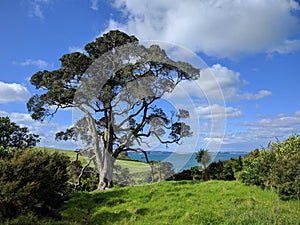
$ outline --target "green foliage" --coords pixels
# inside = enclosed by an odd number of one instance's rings
[[[173,164],[169,162],[165,162],[160,160],[156,161],[150,161],[151,171],[151,178],[150,182],[155,182],[165,180],[172,176],[175,172],[173,168]]]
[[[32,134],[29,131],[27,127],[21,127],[10,121],[9,117],[0,117],[0,157],[3,155],[7,155],[11,154],[8,152],[10,152],[9,148],[15,148],[22,149],[30,147],[35,146],[39,141],[38,135]],[[9,150],[6,152],[4,151]]]
[[[271,143],[268,149],[264,148],[260,150],[257,149],[245,157],[243,161],[244,163],[243,170],[240,175],[242,182],[249,185],[258,185],[264,188],[270,188],[277,192],[280,198],[285,199],[300,199],[300,135],[293,135],[281,142]]]
[[[200,180],[204,181],[209,180],[224,180],[228,181],[235,180],[237,179],[243,167],[242,161],[242,157],[238,157],[240,158],[222,161],[214,162],[210,163],[206,170],[202,170],[200,166],[196,166],[189,169],[175,174],[170,178],[167,180],[177,180],[175,181],[184,180]]]
[[[233,159],[215,162],[212,162],[207,168],[205,172],[209,178],[209,179],[216,180],[222,180],[229,181],[236,180],[237,177],[239,172],[242,170],[242,158],[240,157],[237,159]]]
[[[67,183],[68,178],[67,173],[67,165],[69,161],[68,157],[57,153],[50,154],[39,151],[25,150],[27,151],[15,152],[10,159],[6,158],[0,159],[0,221],[9,218],[13,218],[19,215],[24,215],[29,213],[40,216],[57,216],[58,210],[67,195]]]
[[[3,158],[10,158],[12,157],[14,152],[16,149],[13,147],[6,147],[6,148],[2,146],[0,146],[0,159]]]
[[[129,157],[127,152],[122,152],[118,155],[117,159],[124,160],[130,160],[130,157]]]

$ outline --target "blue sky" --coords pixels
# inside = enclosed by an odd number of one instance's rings
[[[106,1],[102,0],[87,1],[73,0],[3,0],[0,4],[0,64],[1,68],[0,79],[0,116],[10,116],[11,120],[29,127],[31,131],[40,134],[42,139],[41,144],[49,147],[74,148],[72,143],[55,142],[54,137],[55,132],[69,127],[72,123],[72,111],[61,112],[58,116],[43,123],[32,121],[27,111],[26,102],[36,91],[29,83],[30,76],[40,70],[52,70],[60,67],[59,59],[63,54],[82,50],[85,44],[92,41],[98,36],[112,29],[119,29],[135,36],[141,40],[154,40],[158,42],[170,43],[195,53],[205,64],[207,68],[203,68],[197,88],[187,87],[189,95],[205,94],[206,100],[194,107],[195,115],[192,119],[199,118],[200,129],[198,146],[205,147],[215,143],[219,144],[220,150],[248,151],[266,145],[277,138],[282,139],[293,133],[300,133],[300,93],[299,89],[300,77],[300,7],[298,1],[288,0],[257,0],[231,1],[227,0],[205,1],[191,0],[184,1],[160,0],[117,0]],[[212,118],[219,122],[219,114],[226,112],[227,119],[221,130],[216,131],[216,135],[211,134]],[[210,82],[206,75],[207,71],[214,75],[215,83]],[[222,96],[216,96],[215,89],[221,87]],[[180,96],[174,93],[173,98],[178,97],[175,104],[180,104]]]

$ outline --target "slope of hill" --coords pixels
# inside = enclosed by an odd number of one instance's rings
[[[116,188],[107,191],[81,192],[74,194],[61,210],[62,216],[61,221],[37,221],[41,224],[81,224],[138,224],[142,225],[151,224],[245,224],[287,224],[295,225],[300,224],[300,201],[280,201],[274,192],[266,190],[262,190],[258,187],[250,186],[246,186],[236,181],[232,182],[218,181],[201,182],[185,181],[179,182],[162,182],[151,185]]]
[[[259,187],[255,186],[246,186],[238,181],[211,181],[207,182],[191,181],[183,181],[177,182],[174,181],[170,182],[162,182],[149,185],[125,187],[117,187],[106,191],[80,192],[73,194],[61,210],[62,218],[58,221],[48,221],[32,218],[33,225],[36,221],[39,224],[62,224],[66,225],[71,224],[75,225],[88,224],[144,224],[227,224],[286,224],[300,225],[300,201],[282,201],[278,199],[275,192],[268,190],[263,190]],[[144,163],[124,161],[119,160],[119,163],[132,164],[133,168],[145,167]],[[66,151],[62,151],[72,158],[76,158],[74,152]],[[21,220],[16,219],[16,225]],[[54,149],[46,149],[49,151],[54,151]],[[15,224],[11,220],[9,224]]]

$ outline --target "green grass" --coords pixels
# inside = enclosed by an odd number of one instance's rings
[[[63,220],[55,222],[50,222],[47,224],[71,224],[75,225],[84,224],[138,224],[142,225],[171,224],[230,224],[234,225],[239,224],[288,224],[295,225],[300,224],[300,201],[280,201],[272,191],[262,190],[258,187],[250,186],[246,186],[238,182],[213,181],[205,182],[182,181],[180,182],[163,182],[151,185],[116,188],[106,191],[83,192],[74,194],[61,211]]]
[[[129,173],[132,174],[141,173],[150,172],[150,167],[147,163],[135,161],[123,160],[117,160],[114,165],[118,165],[122,167],[123,168],[127,168],[129,169]],[[52,152],[57,152],[62,153],[70,157],[71,160],[75,160],[76,156],[76,153],[73,151],[69,150],[65,150],[53,148],[51,148],[35,147],[35,149],[40,150],[46,151],[51,153]],[[83,165],[86,163],[87,163],[87,158],[82,156],[79,156],[79,160],[81,161]]]
[[[115,164],[115,165],[119,165],[123,168],[128,168],[130,173],[139,173],[150,172],[150,168],[149,164],[142,162],[135,161],[123,160],[117,160]]]
[[[75,151],[70,150],[66,150],[54,148],[42,147],[34,147],[35,149],[44,151],[52,153],[50,152],[57,152],[62,153],[70,157],[71,160],[74,160],[76,158],[76,154]],[[80,160],[85,160],[84,157],[80,156],[79,157]]]

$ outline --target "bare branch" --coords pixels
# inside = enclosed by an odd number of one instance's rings
[[[90,164],[94,159],[96,156],[94,156],[90,158],[88,162],[81,170],[81,172],[79,176],[78,175],[77,183],[68,182],[71,184],[74,185],[74,193],[77,189],[77,187],[81,185],[81,180],[85,170]]]

